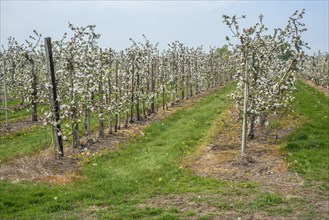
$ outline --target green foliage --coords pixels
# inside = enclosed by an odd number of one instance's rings
[[[217,53],[221,55],[225,54],[230,52],[228,48],[228,45],[224,45],[220,48],[217,48],[216,50],[216,54]]]

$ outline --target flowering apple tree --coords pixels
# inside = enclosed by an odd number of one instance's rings
[[[302,41],[302,34],[306,29],[302,21],[305,10],[297,11],[289,18],[288,23],[284,29],[279,28],[274,29],[273,33],[269,33],[263,22],[263,15],[259,15],[259,21],[255,25],[241,30],[239,26],[239,19],[245,18],[245,15],[240,18],[235,16],[231,17],[224,15],[223,22],[228,26],[232,33],[234,38],[239,39],[237,44],[230,43],[233,48],[233,56],[237,63],[237,71],[235,77],[239,79],[236,91],[231,95],[235,101],[236,107],[243,113],[242,152],[245,152],[247,135],[247,120],[249,123],[249,130],[248,139],[254,139],[254,127],[257,122],[264,124],[267,120],[267,116],[281,108],[288,106],[293,99],[291,93],[294,88],[297,71],[301,68],[305,55],[303,49],[307,44]]]

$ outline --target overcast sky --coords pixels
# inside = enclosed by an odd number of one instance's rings
[[[155,43],[159,42],[160,49],[166,48],[167,44],[173,41],[178,40],[191,47],[203,45],[205,49],[214,46],[220,47],[226,43],[225,36],[231,35],[228,29],[222,22],[222,14],[233,15],[247,15],[246,25],[250,25],[256,22],[259,14],[265,15],[264,23],[271,29],[278,27],[284,27],[289,16],[297,9],[306,9],[305,21],[308,31],[304,35],[304,39],[312,48],[310,53],[320,50],[329,52],[329,26],[328,22],[329,0],[319,1],[63,1],[17,1],[1,0],[1,44],[6,45],[8,36],[12,36],[22,43],[32,34],[33,28],[45,37],[49,36],[55,39],[60,39],[64,32],[69,32],[68,22],[81,26],[96,24],[96,32],[101,33],[100,46],[105,47],[110,47],[117,50],[121,50],[131,46],[130,37],[137,41],[142,40],[142,34],[146,35],[148,39]]]

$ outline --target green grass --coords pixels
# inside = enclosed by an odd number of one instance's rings
[[[24,109],[8,111],[8,122],[10,127],[10,123],[12,123],[22,120],[32,119],[32,111],[28,111],[25,107]],[[38,107],[38,116],[41,116],[43,111],[48,111],[49,108],[48,105],[43,104],[39,104]],[[18,100],[11,100],[7,102],[8,107],[15,106],[19,105],[20,101]],[[0,123],[3,124],[4,124],[6,119],[5,116],[5,111],[0,111]],[[4,106],[3,102],[0,102],[0,106],[2,107]]]
[[[81,174],[88,178],[63,186],[49,186],[40,183],[26,182],[16,184],[5,181],[0,181],[0,219],[86,219],[90,218],[101,219],[188,219],[196,216],[196,212],[192,209],[183,211],[173,205],[169,207],[149,207],[143,208],[140,204],[146,204],[150,198],[164,197],[174,195],[190,197],[190,201],[200,201],[214,207],[218,207],[224,212],[238,213],[242,218],[258,211],[265,212],[270,216],[285,216],[294,212],[297,208],[310,210],[307,217],[311,219],[317,216],[313,205],[300,200],[292,201],[277,193],[260,191],[257,184],[249,183],[236,183],[223,181],[216,179],[197,176],[188,170],[180,168],[179,162],[186,157],[205,141],[206,136],[217,117],[230,105],[227,96],[234,88],[234,84],[204,98],[192,108],[181,110],[161,121],[153,122],[143,131],[144,135],[133,138],[114,153],[102,152],[101,156],[94,158],[84,166]],[[296,147],[288,150],[298,159],[298,152],[311,149],[303,147]],[[302,84],[298,84],[299,92],[305,93],[310,92],[312,97],[312,90]],[[318,169],[321,173],[326,166],[319,166],[311,164],[308,169]],[[309,123],[317,127],[316,117],[310,117],[305,126]],[[212,219],[217,214],[205,214],[198,219]],[[309,158],[315,158],[320,149],[327,149],[323,147],[313,149],[313,155]],[[307,132],[307,139],[302,135],[302,141],[313,140]],[[293,135],[286,140],[288,145],[291,141],[296,141]],[[305,172],[311,180],[314,176]],[[302,126],[294,135],[297,135]],[[297,95],[297,100],[302,101]],[[325,100],[320,99],[320,103]],[[244,187],[248,185],[253,187]]]
[[[193,193],[197,192],[208,193],[216,193],[220,187],[226,186],[226,182],[196,176],[188,171],[179,168],[178,159],[185,156],[202,141],[211,124],[205,122],[213,119],[218,116],[218,112],[222,112],[228,104],[227,95],[233,89],[232,85],[201,100],[194,108],[182,110],[162,121],[152,123],[149,127],[144,130],[145,135],[134,138],[120,150],[114,153],[106,153],[90,162],[83,170],[83,175],[89,177],[87,181],[74,183],[67,186],[55,186],[49,187],[43,184],[29,183],[12,184],[4,181],[0,183],[1,196],[0,201],[0,218],[18,218],[27,219],[37,216],[42,219],[47,218],[54,219],[60,217],[69,216],[75,219],[81,218],[82,212],[90,216],[92,212],[89,207],[95,206],[98,210],[95,216],[105,219],[119,219],[126,218],[130,219],[157,216],[161,219],[171,219],[181,215],[177,210],[156,208],[142,209],[138,207],[139,203],[154,195],[176,193]],[[103,212],[102,207],[107,207]]]
[[[0,137],[0,164],[9,160],[15,157],[38,152],[51,144],[51,133],[50,128],[42,125],[37,127],[30,127],[22,130],[7,134],[7,135]],[[18,111],[9,113],[9,124],[21,120],[26,119],[31,113],[24,109]],[[90,119],[91,132],[93,133],[97,131],[99,124],[98,115],[97,111],[91,113],[91,121]],[[125,114],[121,113],[120,116],[120,125],[122,129],[124,127],[125,119]],[[82,122],[79,126],[79,132],[80,136],[84,136],[85,129]],[[61,122],[62,131],[69,133],[70,129],[66,128],[65,129],[66,119]],[[64,144],[64,154],[65,152],[65,147],[71,144],[72,137],[68,135],[68,140]],[[13,106],[19,104],[19,100],[11,100],[7,105]],[[105,114],[104,128],[106,128],[108,123],[109,118],[107,114]],[[4,116],[4,112],[0,112],[0,122],[4,124]],[[45,111],[49,108],[41,105],[38,109],[40,114],[41,114],[42,107]],[[163,108],[162,107],[162,99],[159,95],[159,109]],[[166,102],[169,102],[170,97],[167,94],[166,98]],[[112,127],[114,124],[114,115],[112,115]],[[83,122],[85,118],[81,117],[80,120]],[[134,116],[136,119],[136,112],[134,112]],[[141,116],[143,113],[141,110]]]
[[[325,189],[329,189],[329,177],[328,173],[329,169],[329,98],[322,93],[307,85],[301,82],[297,82],[297,92],[293,93],[296,98],[294,105],[294,109],[306,118],[306,122],[292,134],[285,139],[285,148],[287,149],[289,162],[291,169],[298,172],[308,179],[313,180],[320,181],[322,185]]]
[[[0,137],[0,164],[13,158],[19,156],[35,153],[39,151],[48,147],[51,143],[51,135],[50,128],[44,127],[38,127],[34,126],[29,128],[22,130],[18,132]]]
[[[7,134],[4,136],[0,137],[0,164],[9,160],[15,157],[33,153],[37,153],[37,152],[50,146],[51,142],[51,130],[50,126],[38,125],[40,126],[35,125],[12,133]],[[96,115],[97,114],[93,114],[91,118],[91,131],[95,132],[98,127],[98,119]],[[79,132],[82,137],[84,130],[83,126],[79,126]],[[64,142],[65,146],[69,145],[71,140],[71,136],[67,141],[68,142]],[[66,121],[62,121],[62,127],[63,129]],[[65,147],[64,152],[65,154]]]

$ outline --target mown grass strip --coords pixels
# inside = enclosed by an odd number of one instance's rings
[[[51,131],[49,127],[41,126],[31,126],[33,127],[26,128],[18,132],[0,137],[0,164],[18,156],[35,153],[50,146],[51,142]]]
[[[10,127],[12,125],[10,124],[20,121],[26,121],[31,120],[32,116],[32,111],[27,109],[28,108],[22,108],[24,109],[12,110],[7,111],[8,113],[8,123]],[[43,115],[43,112],[45,112],[49,110],[49,109],[48,105],[43,104],[39,104],[38,107],[38,115],[39,117]],[[0,123],[3,124],[4,124],[6,119],[5,116],[5,111],[0,111]],[[16,100],[12,100],[8,105],[9,107],[10,108],[12,106],[16,106],[12,103],[14,103],[18,105],[18,101]],[[0,102],[0,106],[3,106],[2,102],[1,104]],[[13,104],[11,105],[9,105],[9,104]]]
[[[37,216],[41,218],[51,218],[67,216],[78,219],[84,214],[91,215],[89,207],[94,206],[98,209],[96,217],[105,219],[140,218],[154,216],[167,217],[176,217],[180,214],[175,210],[151,209],[140,209],[137,205],[151,196],[159,194],[198,192],[216,192],[227,183],[212,179],[204,178],[193,175],[188,171],[179,168],[178,159],[187,155],[201,142],[211,125],[211,121],[219,115],[228,105],[227,95],[232,91],[234,86],[230,86],[218,91],[203,99],[193,108],[181,110],[162,121],[154,122],[139,136],[133,139],[118,151],[112,154],[106,153],[90,162],[83,170],[83,174],[88,177],[88,181],[75,183],[67,186],[58,186],[48,187],[42,184],[25,183],[19,184],[13,184],[2,181],[0,185],[1,189],[0,218],[9,218],[13,217],[24,218],[29,218]],[[101,207],[106,207],[103,211]],[[12,194],[13,190],[17,193]]]
[[[291,169],[301,174],[305,177],[311,180],[321,181],[324,188],[328,190],[329,188],[329,177],[328,173],[329,167],[329,98],[322,93],[308,85],[299,81],[297,84],[297,90],[294,94],[296,101],[293,103],[295,111],[307,118],[305,124],[299,128],[292,134],[287,137],[284,141],[286,142],[285,147],[288,151],[289,164]]]

